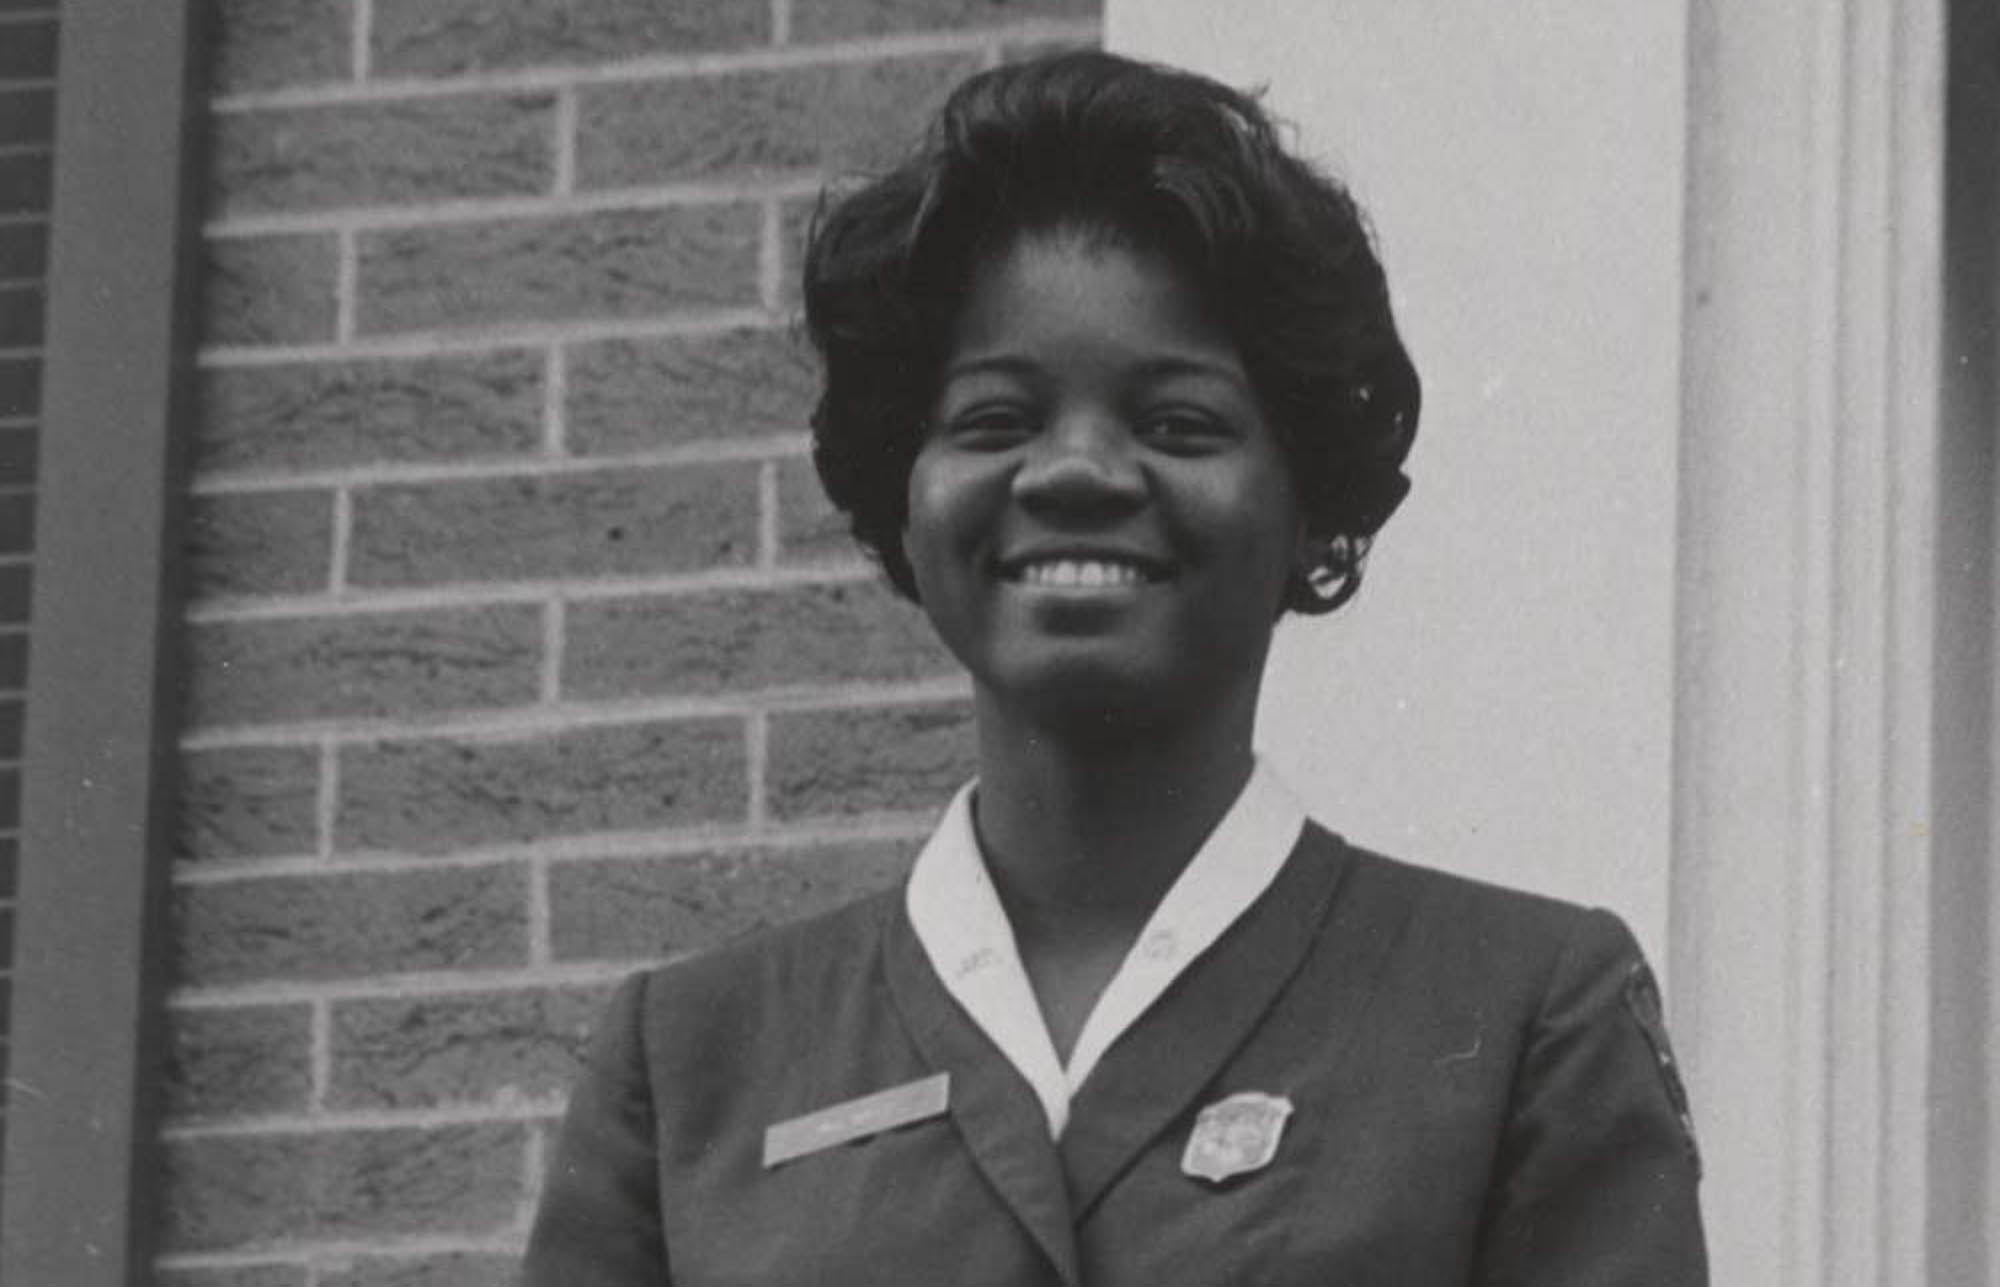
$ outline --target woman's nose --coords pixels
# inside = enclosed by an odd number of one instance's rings
[[[1128,436],[1121,427],[1097,418],[1079,417],[1047,427],[1012,480],[1015,500],[1031,512],[1093,516],[1115,515],[1137,507],[1144,502],[1145,485]]]

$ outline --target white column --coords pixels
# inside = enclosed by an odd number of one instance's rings
[[[1930,978],[1930,897],[1944,49],[1938,0],[1703,0],[1693,5],[1676,666],[1672,944],[1674,1011],[1710,1160],[1708,1193],[1717,1282],[1793,1287],[1919,1287],[1924,1281]]]

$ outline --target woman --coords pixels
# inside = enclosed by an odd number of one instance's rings
[[[1416,426],[1419,384],[1393,328],[1382,271],[1346,193],[1285,151],[1255,102],[1204,79],[1099,54],[1073,54],[985,73],[960,88],[917,157],[822,212],[805,262],[807,325],[826,365],[814,447],[826,488],[897,588],[920,606],[973,678],[980,776],[955,799],[902,889],[632,980],[617,995],[575,1094],[527,1257],[531,1284],[1036,1283],[1683,1284],[1704,1282],[1693,1145],[1647,968],[1616,918],[1415,868],[1355,849],[1312,822],[1250,749],[1265,653],[1282,614],[1328,612],[1356,591],[1368,545],[1408,488],[1400,468]]]

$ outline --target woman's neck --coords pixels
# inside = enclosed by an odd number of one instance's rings
[[[979,703],[980,779],[976,808],[977,830],[992,876],[1020,930],[1024,921],[1120,927],[1135,934],[1239,794],[1252,769],[1253,704],[1183,731],[1152,729],[1128,738],[1089,740],[1057,737],[1012,718],[994,702]]]

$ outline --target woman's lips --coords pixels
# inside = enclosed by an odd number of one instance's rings
[[[1136,587],[1148,579],[1144,570],[1135,563],[1093,558],[1059,558],[1029,562],[1018,569],[1015,579],[1026,585],[1044,588],[1073,589],[1098,589]]]

